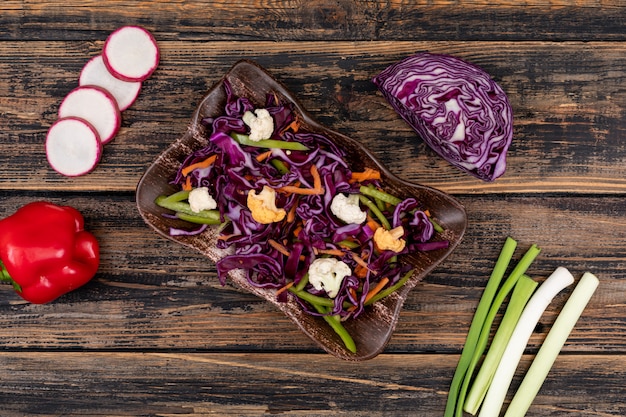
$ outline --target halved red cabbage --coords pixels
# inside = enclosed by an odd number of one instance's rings
[[[506,94],[496,82],[482,69],[458,58],[447,55],[427,53],[418,53],[390,66],[372,79],[385,98],[399,114],[421,137],[433,150],[450,163],[485,181],[493,181],[504,173],[506,168],[506,153],[512,140],[513,130],[512,110]]]

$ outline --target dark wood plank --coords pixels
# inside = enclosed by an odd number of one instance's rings
[[[195,1],[191,2],[169,1],[136,1],[131,4],[117,0],[97,3],[77,1],[26,2],[9,0],[0,4],[0,40],[78,40],[89,41],[104,36],[114,28],[130,23],[140,24],[162,34],[165,39],[236,40],[318,40],[323,39],[346,40],[544,40],[624,40],[623,19],[626,13],[625,5],[620,0],[606,0],[601,2],[586,0],[574,2],[562,1],[534,0],[524,2],[472,0],[460,3],[443,0],[407,2],[332,0],[318,0],[314,2],[269,1],[229,2]]]
[[[456,355],[382,355],[373,360],[356,365],[321,355],[292,354],[287,357],[268,354],[128,353],[121,352],[81,353],[1,352],[0,359],[3,370],[3,382],[0,386],[0,399],[3,416],[83,416],[177,416],[258,416],[272,414],[291,416],[364,415],[378,417],[417,415],[426,417],[442,415],[450,381],[457,359]],[[595,416],[624,415],[626,409],[623,402],[615,402],[615,397],[626,394],[623,384],[626,375],[626,358],[622,355],[560,355],[529,412],[533,416]],[[511,387],[509,399],[533,357],[524,356]]]
[[[102,245],[102,266],[93,282],[45,306],[25,304],[7,285],[0,286],[0,414],[4,416],[103,415],[110,416],[301,415],[441,416],[452,376],[473,314],[503,240],[509,234],[521,242],[516,258],[533,242],[543,251],[528,273],[540,281],[558,266],[567,266],[577,278],[586,270],[599,275],[600,286],[572,333],[528,415],[539,416],[626,416],[624,380],[626,373],[625,259],[626,121],[626,4],[620,0],[447,1],[254,1],[244,2],[182,1],[31,2],[6,0],[0,6],[0,219],[31,200],[45,199],[79,208]],[[342,362],[323,352],[274,307],[229,285],[219,285],[214,263],[156,235],[143,223],[134,205],[134,187],[149,163],[186,129],[190,115],[206,90],[241,57],[256,60],[289,87],[320,122],[362,141],[400,177],[439,188],[456,195],[468,209],[469,227],[462,245],[409,295],[387,351],[373,360],[360,363]],[[456,170],[428,149],[382,98],[369,80],[389,64],[420,50],[453,54],[485,68],[507,91],[515,112],[515,134],[506,175],[492,184],[483,183]],[[124,114],[122,131],[108,147],[96,172],[81,178],[61,178],[46,165],[43,141],[62,98],[77,85],[79,71],[91,56],[98,54],[108,33],[125,24],[142,24],[155,34],[163,52],[160,67],[144,85],[140,99]],[[554,299],[535,330],[514,381],[516,387],[571,291],[571,287]]]
[[[84,213],[88,229],[93,231],[101,242],[102,262],[98,275],[91,283],[51,304],[40,306],[23,303],[8,285],[2,286],[0,294],[0,349],[142,349],[268,351],[317,350],[316,345],[299,332],[296,326],[270,305],[229,285],[222,287],[218,281],[214,264],[205,258],[159,236],[143,224],[135,208],[132,196],[50,196],[51,201],[72,205]],[[623,310],[626,279],[623,269],[626,253],[623,243],[626,237],[622,197],[586,197],[466,196],[461,199],[468,211],[469,229],[459,248],[409,295],[387,352],[459,352],[463,345],[472,316],[505,238],[508,234],[520,242],[515,260],[533,243],[538,244],[543,251],[527,273],[541,282],[558,266],[566,266],[578,278],[587,270],[600,277],[601,285],[574,331],[564,351],[573,352],[623,351],[626,347],[626,317]],[[530,342],[529,349],[535,351],[545,337],[572,288],[557,297],[544,315]],[[1,217],[35,197],[2,196]]]
[[[625,104],[626,47],[621,43],[510,43],[488,42],[437,43],[421,42],[336,42],[332,43],[214,42],[201,43],[163,41],[161,65],[152,78],[147,81],[137,102],[124,113],[122,131],[106,148],[100,166],[88,176],[72,179],[63,178],[49,168],[45,159],[43,144],[46,130],[55,119],[59,102],[76,85],[80,69],[89,57],[100,53],[101,43],[59,42],[0,43],[0,121],[2,125],[0,163],[4,168],[0,174],[0,188],[6,190],[32,189],[102,191],[133,191],[143,171],[161,151],[184,132],[192,112],[207,89],[239,59],[244,57],[256,60],[292,90],[315,117],[328,126],[363,141],[391,170],[403,178],[439,188],[454,193],[534,193],[541,192],[624,193],[626,186]],[[515,139],[509,153],[507,174],[494,183],[484,183],[461,172],[434,154],[388,105],[369,80],[388,65],[416,51],[425,49],[460,56],[485,68],[507,91],[514,110]]]

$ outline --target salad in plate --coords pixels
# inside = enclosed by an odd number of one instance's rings
[[[219,227],[218,248],[232,250],[216,262],[220,282],[226,282],[228,272],[237,269],[244,270],[249,285],[273,290],[279,302],[293,297],[306,313],[324,318],[352,353],[358,348],[342,323],[359,316],[372,304],[401,288],[412,274],[412,265],[402,262],[402,256],[412,252],[447,248],[450,242],[441,235],[442,229],[431,216],[423,201],[394,195],[386,190],[379,171],[374,168],[353,169],[347,161],[346,152],[323,134],[304,129],[291,102],[283,102],[277,95],[268,94],[264,107],[255,106],[249,98],[236,96],[225,79],[226,103],[223,114],[200,120],[206,128],[207,146],[190,153],[180,166],[172,182],[179,191],[158,197],[154,203],[169,211],[166,215],[189,222],[189,227],[171,227],[170,235],[199,235],[209,227]]]

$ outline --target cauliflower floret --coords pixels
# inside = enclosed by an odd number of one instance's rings
[[[359,196],[356,194],[351,194],[347,197],[342,193],[338,193],[333,199],[330,206],[330,209],[333,214],[341,220],[349,224],[353,223],[356,224],[361,224],[366,221],[367,213],[361,210],[359,204]]]
[[[214,198],[210,195],[207,187],[200,187],[192,189],[189,193],[188,200],[190,207],[193,212],[198,213],[203,210],[212,210],[217,208],[217,203]]]
[[[286,215],[286,211],[284,209],[276,207],[276,194],[275,190],[265,185],[259,194],[256,194],[254,190],[250,190],[247,197],[247,204],[254,220],[262,224],[267,224],[280,221],[284,219]]]
[[[330,298],[334,298],[337,296],[343,280],[347,276],[353,275],[351,269],[345,262],[332,258],[318,258],[312,262],[308,269],[309,281],[316,290],[324,290]]]
[[[400,238],[404,235],[404,230],[402,226],[399,226],[393,229],[387,230],[382,227],[377,228],[374,234],[373,239],[377,246],[381,250],[391,250],[397,253],[402,251],[406,245],[406,241]]]
[[[252,141],[258,141],[268,139],[272,136],[274,129],[274,122],[268,110],[264,109],[256,109],[253,114],[250,110],[245,112],[242,118],[244,122],[250,129],[249,139]]]

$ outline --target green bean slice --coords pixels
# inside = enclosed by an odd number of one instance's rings
[[[361,186],[359,190],[364,195],[374,198],[382,200],[384,202],[394,205],[398,205],[402,200],[386,192],[366,186]]]
[[[166,196],[161,195],[155,199],[155,204],[161,207],[177,212],[185,214],[191,216],[207,218],[215,220],[220,221],[220,215],[219,210],[202,210],[196,213],[197,212],[192,211],[190,205],[182,201],[173,201]]]
[[[231,137],[240,144],[243,145],[257,147],[261,148],[278,149],[290,150],[303,151],[307,151],[310,149],[299,142],[292,142],[280,140],[268,139],[261,140],[255,141],[250,140],[248,135],[241,134],[237,133],[231,133]]]

